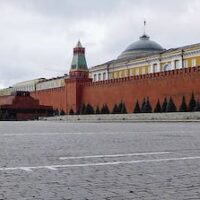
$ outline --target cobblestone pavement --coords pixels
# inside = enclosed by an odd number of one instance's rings
[[[30,200],[34,199],[41,200],[103,200],[123,200],[130,199],[163,200],[167,199],[169,200],[200,199],[200,123],[80,123],[46,122],[37,121],[35,122],[0,122],[0,200]]]

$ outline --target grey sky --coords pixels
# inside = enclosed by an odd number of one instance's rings
[[[17,82],[42,77],[51,77],[61,75],[68,73],[72,57],[72,49],[79,38],[86,49],[86,56],[89,67],[96,65],[115,58],[131,43],[138,39],[143,31],[143,23],[144,17],[147,21],[147,32],[151,37],[151,39],[156,41],[166,48],[171,48],[200,42],[200,29],[199,25],[200,15],[200,0],[96,0],[0,0],[0,88],[9,86]]]

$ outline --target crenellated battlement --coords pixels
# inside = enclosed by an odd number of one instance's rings
[[[173,76],[185,75],[195,73],[200,73],[200,66],[196,66],[196,67],[180,69],[177,69],[163,72],[159,72],[147,74],[141,75],[130,76],[121,78],[111,79],[102,81],[92,82],[86,82],[82,84],[85,86],[99,86],[112,84],[116,84],[129,81],[136,81],[134,80],[140,81],[148,79],[155,79],[162,78],[166,77]]]

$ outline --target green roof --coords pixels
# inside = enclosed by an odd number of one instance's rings
[[[85,55],[83,54],[77,54],[73,56],[71,67],[71,70],[88,70],[87,64],[86,62]]]
[[[88,70],[87,64],[86,60],[85,55],[84,53],[80,51],[81,52],[74,52],[74,53],[71,66],[71,70]],[[84,49],[81,44],[79,40],[75,48],[77,48]]]

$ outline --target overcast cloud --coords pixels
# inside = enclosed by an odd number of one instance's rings
[[[69,72],[72,56],[72,50],[79,38],[86,49],[86,57],[89,67],[114,59],[131,43],[135,41],[143,32],[143,23],[144,17],[147,21],[147,32],[151,37],[151,39],[156,41],[166,48],[171,48],[200,42],[200,29],[199,25],[200,17],[200,0],[96,0],[0,0],[0,88],[9,86],[17,82],[42,77],[49,78],[55,76],[62,75]]]

